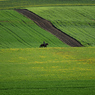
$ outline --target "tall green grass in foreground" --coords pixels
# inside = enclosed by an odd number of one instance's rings
[[[48,20],[52,22],[53,25],[59,29],[72,37],[76,39],[80,42],[81,42],[82,45],[87,46],[95,46],[95,6],[65,6],[61,7],[36,7],[26,8],[33,12],[37,14],[43,18]]]
[[[53,35],[50,33],[41,28],[37,25],[31,20],[27,18],[13,10],[1,10],[0,13],[0,48],[24,48],[35,47],[39,47],[42,42],[43,44],[43,41],[47,42],[49,45],[49,47],[66,47],[64,46],[68,47],[69,46],[65,44]]]
[[[38,48],[14,49],[0,49],[0,95],[94,95],[95,93],[95,49],[94,47],[76,48],[63,48],[59,47],[61,48]]]
[[[9,9],[20,8],[27,7],[31,6],[29,7],[38,6],[51,6],[54,5],[54,6],[58,5],[56,6],[61,5],[95,5],[95,0],[0,0],[0,9]]]

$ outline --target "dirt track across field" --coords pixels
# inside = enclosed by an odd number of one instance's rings
[[[26,9],[15,9],[16,11],[22,14],[32,20],[39,26],[49,32],[56,36],[58,38],[64,43],[65,43],[70,46],[75,47],[82,47],[83,45],[75,39],[71,37],[65,33],[61,31],[52,25],[51,22],[48,21],[44,19],[32,12]]]

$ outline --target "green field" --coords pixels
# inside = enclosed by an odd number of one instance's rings
[[[50,33],[42,29],[34,23],[34,22],[20,14],[13,10],[1,10],[0,13],[0,48],[24,48],[35,47],[39,47],[41,43],[43,43],[44,40],[45,42],[49,43],[49,47],[66,47],[64,46],[68,47],[69,46],[65,44],[53,35]]]
[[[95,95],[95,46],[95,31],[95,0],[0,0],[0,95]],[[70,47],[66,45],[63,43],[53,35],[49,33],[42,29],[34,23],[34,22],[13,10],[15,8],[26,8],[36,13],[46,19],[51,21],[54,25],[55,26],[64,32],[68,33],[70,35],[80,41],[84,46],[89,46],[87,47]],[[41,43],[43,43],[43,41],[49,42],[49,46],[46,48],[38,48]]]
[[[64,6],[60,7],[34,7],[28,8],[28,9],[47,20],[51,21],[53,25],[62,31],[74,38],[78,40],[82,45],[87,46],[95,46],[95,6]]]
[[[70,48],[72,47],[65,48],[61,48],[55,47],[49,48],[50,47],[46,48],[37,48],[15,49],[0,49],[0,91],[0,95],[31,95],[29,94],[36,95],[64,95],[62,94],[69,95],[94,95],[95,93],[95,49],[94,47],[76,48]]]
[[[51,0],[45,1],[47,0],[0,0],[0,9],[8,9],[21,8],[27,7],[40,6],[53,6],[66,5],[95,5],[95,0]]]
[[[78,40],[82,45],[87,46],[95,46],[95,31],[94,33],[95,28],[94,23],[95,25],[95,7],[93,6],[65,6],[63,7],[35,7],[27,8],[30,10],[34,12],[44,18],[52,22],[54,26],[61,30],[62,31],[66,33],[72,37]],[[40,44],[44,41],[45,41],[49,43],[49,47],[68,47],[68,46],[61,42],[61,41],[51,34],[47,32],[39,27],[32,21],[18,13],[13,10],[1,10],[0,13],[0,32],[1,30],[0,39],[0,48],[20,48],[39,47]],[[7,37],[5,36],[6,34],[7,36]]]

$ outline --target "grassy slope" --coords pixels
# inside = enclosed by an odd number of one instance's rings
[[[0,9],[8,9],[13,8],[11,9],[16,8],[20,8],[32,6],[47,6],[51,5],[49,6],[54,5],[69,5],[67,4],[71,5],[74,4],[81,5],[79,4],[83,5],[81,4],[91,5],[95,5],[95,0],[47,0],[49,1],[43,0],[0,0]]]
[[[22,48],[35,47],[39,47],[40,44],[44,42],[42,41],[47,41],[45,42],[49,43],[49,47],[51,47],[68,46],[66,45],[61,41],[57,38],[51,34],[42,29],[38,26],[32,21],[20,14],[13,10],[3,10],[1,11],[0,12],[0,48]]]
[[[95,35],[94,37],[95,33],[95,6],[65,6],[61,7],[37,7],[27,8],[30,10],[42,17],[52,22],[54,26],[61,30],[62,31],[66,33],[76,39],[80,42],[85,46],[95,46]]]
[[[49,48],[41,49],[37,48],[17,49],[0,49],[0,91],[0,95],[6,95],[7,92],[7,95],[30,95],[32,92],[32,94],[41,95],[57,95],[61,94],[60,95],[66,94],[64,95],[94,95],[95,93],[95,48],[86,48],[88,47],[82,48],[73,48],[69,47],[71,48]],[[6,57],[6,61],[5,59]]]

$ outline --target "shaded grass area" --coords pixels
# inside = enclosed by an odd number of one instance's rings
[[[95,93],[95,49],[94,47],[78,48],[64,48],[58,47],[60,48],[36,48],[16,49],[0,49],[0,93],[1,95],[5,94],[8,95],[12,94],[17,95],[28,95],[32,93],[32,94],[41,95],[45,94],[46,95],[55,94],[55,95],[59,94],[72,95],[76,94],[79,95],[85,95],[90,94],[94,95]]]
[[[35,47],[39,47],[43,42],[44,41],[49,44],[49,47],[59,47],[63,46],[64,48],[64,46],[68,47],[69,46],[65,44],[53,35],[50,33],[42,29],[32,21],[29,19],[20,14],[13,10],[1,10],[0,13],[0,48],[24,48]]]
[[[0,0],[0,9],[9,9],[20,8],[27,7],[32,6],[30,7],[35,6],[52,6],[52,5],[56,6],[57,4],[57,6],[60,5],[95,5],[95,0],[47,0],[49,1],[43,0]]]
[[[93,6],[66,6],[62,7],[38,7],[26,8],[33,12],[45,19],[49,20],[53,25],[62,31],[79,41],[82,45],[87,46],[95,46],[95,36],[94,38],[95,32],[94,33],[95,27],[95,7]]]
[[[94,84],[95,86],[95,80],[89,80],[87,81],[80,80],[76,81],[23,81],[13,82],[15,81],[7,82],[2,82],[1,85],[6,86],[5,88],[1,89],[0,90],[0,94],[3,95],[3,94],[8,95],[12,94],[15,95],[31,95],[29,94],[36,95],[60,95],[58,94],[63,95],[63,94],[68,95],[75,95],[73,94],[82,95],[86,95],[90,94],[94,95],[95,93],[95,89]]]

